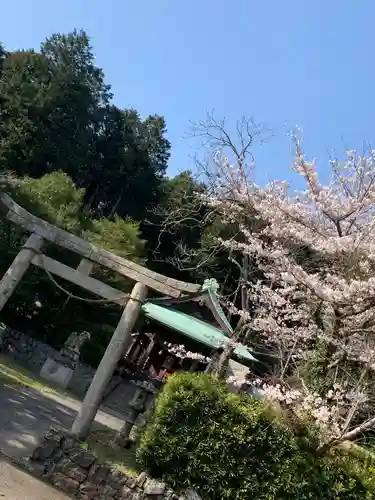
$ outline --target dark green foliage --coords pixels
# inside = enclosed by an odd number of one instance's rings
[[[147,216],[148,208],[157,201],[158,189],[162,177],[165,173],[169,156],[170,143],[164,138],[165,130],[164,118],[157,116],[151,116],[142,121],[136,110],[121,110],[113,106],[109,106],[103,112],[102,128],[97,138],[97,148],[100,156],[94,164],[87,177],[85,186],[87,190],[85,201],[97,216],[112,218],[117,214],[122,217],[129,216],[140,221]]]
[[[7,56],[7,53],[2,43],[0,41],[0,70],[1,72],[2,66],[4,61]]]
[[[55,33],[41,44],[39,52],[32,50],[8,52],[0,44],[0,172],[8,180],[0,188],[9,192],[12,197],[32,213],[58,226],[129,259],[143,263],[144,236],[141,232],[141,221],[147,216],[150,205],[158,202],[159,188],[166,171],[170,148],[164,119],[156,114],[142,119],[136,110],[118,108],[111,101],[110,86],[106,84],[103,71],[97,66],[90,40],[85,31],[76,31],[66,34]],[[92,342],[84,347],[89,354],[85,360],[97,364],[121,314],[120,308],[109,304],[91,305],[70,299],[54,286],[41,270],[30,269],[9,303],[1,312],[1,319],[12,326],[56,346],[64,342],[71,331],[89,330],[92,334]],[[27,236],[15,226],[0,220],[0,275],[4,273]],[[114,280],[113,274],[94,267],[93,275],[128,292],[131,282],[121,279]],[[46,249],[51,256],[73,267],[79,264],[79,256],[50,247]],[[66,289],[79,296],[88,296],[83,290],[68,283],[62,283]],[[35,306],[35,302],[44,304],[41,308]]]
[[[87,189],[82,203],[91,209],[96,216],[112,218],[116,215],[142,220],[146,215],[148,208],[156,199],[161,178],[165,174],[170,152],[170,142],[165,138],[166,128],[164,119],[158,115],[150,116],[143,120],[135,110],[122,110],[111,103],[110,86],[105,83],[103,72],[96,64],[89,38],[83,30],[65,34],[54,34],[41,45],[40,53],[31,50],[6,53],[0,45],[0,169],[21,176],[40,177],[45,174],[61,170],[69,175],[77,186]]]
[[[363,447],[356,444],[346,442],[337,447],[334,451],[333,457],[337,464],[339,464],[342,469],[347,471],[349,474],[354,475],[359,478],[364,485],[372,492],[375,492],[375,456],[373,447]]]
[[[149,213],[146,220],[142,223],[142,228],[147,240],[147,247],[148,261],[155,270],[172,277],[189,281],[203,281],[203,277],[199,273],[196,262],[192,261],[179,265],[177,261],[179,253],[178,249],[180,245],[192,253],[199,248],[201,244],[202,228],[199,223],[205,212],[204,208],[197,211],[196,206],[196,192],[203,191],[204,186],[195,181],[190,171],[184,171],[173,178],[164,178],[160,184],[157,193],[158,205],[153,212]],[[184,269],[185,265],[189,269]]]
[[[331,387],[334,381],[334,369],[329,370],[328,367],[332,360],[332,352],[330,352],[330,346],[324,342],[320,342],[311,352],[306,362],[304,369],[304,377],[311,388],[313,390],[320,394],[326,394]]]
[[[367,494],[358,482],[336,467],[333,462],[316,458],[283,422],[283,417],[259,401],[248,397],[244,398],[229,393],[226,386],[209,375],[193,374],[183,374],[170,377],[142,434],[138,455],[139,462],[155,476],[163,478],[180,487],[194,486],[204,498],[240,500],[254,498],[258,500],[285,499],[353,499],[366,498]]]
[[[237,289],[238,267],[228,263],[227,253],[210,256],[213,238],[221,234],[222,226],[213,228],[211,221],[202,222],[206,212],[205,206],[196,207],[195,192],[205,190],[204,186],[196,182],[189,171],[170,179],[165,176],[170,152],[165,120],[162,116],[154,115],[143,118],[135,109],[121,109],[113,104],[110,86],[106,83],[103,71],[96,63],[89,37],[83,30],[65,34],[55,33],[41,44],[40,50],[7,52],[0,45],[0,173],[23,181],[23,189],[17,188],[12,195],[30,211],[78,235],[83,235],[99,245],[135,260],[145,259],[147,266],[169,276],[200,283],[207,277],[214,276],[224,283],[225,293]],[[29,316],[26,293],[31,303],[40,278],[29,272],[29,288],[22,282],[24,297],[15,310],[25,312],[14,317],[14,326],[59,342],[68,327],[61,322],[76,316],[75,328],[79,328],[83,306],[65,305],[65,299],[52,294],[48,284],[42,289],[50,298],[51,313],[44,317],[45,324],[32,326],[20,319]],[[14,227],[5,224],[0,230],[6,250],[0,257],[1,270],[5,270],[19,249],[22,238]],[[173,260],[178,256],[177,246],[179,242],[196,257],[182,263],[187,269],[179,268]],[[108,312],[105,306],[96,309],[98,324],[107,324]],[[163,231],[167,218],[182,221],[176,229]],[[72,256],[63,255],[64,262],[71,265],[78,264]],[[161,205],[162,216],[156,215],[149,209]],[[10,305],[3,313],[11,320]],[[101,277],[112,279],[108,274],[102,272]],[[61,185],[63,173],[70,177],[65,179]],[[32,311],[32,318],[42,317]],[[73,197],[67,198],[67,189]]]

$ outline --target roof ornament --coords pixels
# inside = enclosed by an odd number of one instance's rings
[[[208,278],[210,279],[205,279],[203,284],[202,286],[202,290],[203,292],[207,291],[211,291],[212,292],[216,295],[218,295],[219,289],[220,287],[218,281],[214,278]]]

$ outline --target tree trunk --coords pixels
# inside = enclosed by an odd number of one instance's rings
[[[243,332],[244,328],[244,320],[240,318],[240,320],[234,331],[232,336],[225,346],[214,368],[213,372],[217,374],[221,379],[225,376],[229,361],[233,354],[235,348],[234,344],[239,341]]]

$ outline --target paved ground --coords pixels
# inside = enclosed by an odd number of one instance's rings
[[[43,436],[44,432],[53,425],[68,429],[70,428],[79,409],[80,403],[72,399],[49,394],[41,393],[32,389],[18,389],[8,386],[0,385],[0,450],[15,458],[27,458]],[[97,416],[94,428],[106,428],[119,429],[121,425],[121,420],[115,416],[100,411]]]
[[[9,500],[69,500],[69,498],[65,495],[23,471],[6,460],[0,457],[0,499]]]
[[[48,393],[42,393],[36,390],[28,388],[21,389],[0,383],[0,499],[13,500],[68,500],[68,497],[19,468],[7,459],[1,452],[16,459],[27,459],[46,431],[53,425],[69,430],[80,407],[80,402],[68,397],[63,397]],[[118,430],[122,423],[121,419],[106,412],[100,411],[92,428],[97,429],[109,428]]]

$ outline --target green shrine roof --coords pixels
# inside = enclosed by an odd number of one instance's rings
[[[149,302],[142,305],[142,310],[145,316],[166,326],[193,340],[213,349],[217,348],[230,340],[222,331],[194,317],[179,311],[158,305],[154,303]],[[257,361],[245,347],[239,347],[234,350],[235,357],[250,361]]]

